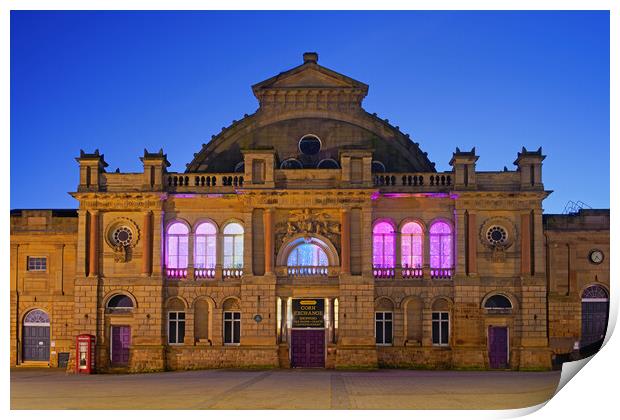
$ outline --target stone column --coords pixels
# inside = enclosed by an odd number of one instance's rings
[[[341,274],[350,274],[350,234],[350,213],[349,209],[341,209]]]
[[[476,276],[477,274],[477,231],[476,214],[474,213],[468,212],[468,254],[468,276]]]
[[[99,211],[94,210],[90,212],[90,233],[89,256],[89,277],[94,277],[99,275],[99,251],[98,247],[99,241],[99,231],[98,227],[99,223]]]
[[[215,280],[223,280],[223,247],[224,243],[223,234],[219,231],[216,236],[216,259],[215,276]]]
[[[273,231],[273,209],[269,208],[265,208],[263,212],[264,238],[264,266],[264,275],[272,275],[273,273],[274,262]]]
[[[188,256],[187,275],[187,279],[191,280],[195,280],[194,259],[194,249],[195,235],[193,231],[192,231],[190,226],[190,231],[188,235]]]
[[[467,239],[467,233],[464,227],[465,215],[465,211],[461,209],[457,209],[455,212],[455,227],[454,232],[455,242],[453,251],[454,259],[453,257],[455,272],[456,276],[461,276],[465,275],[465,257],[464,253],[465,249],[465,242]]]
[[[153,235],[152,230],[152,212],[148,211],[143,214],[143,230],[144,234],[142,255],[143,253],[142,262],[142,276],[150,276],[152,272],[152,239]]]
[[[521,271],[522,275],[531,275],[531,251],[530,212],[521,214]]]
[[[281,313],[280,338],[281,343],[287,343],[287,305],[288,297],[281,297],[280,301],[281,309],[280,307]]]

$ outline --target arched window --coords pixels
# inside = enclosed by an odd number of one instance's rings
[[[502,295],[497,294],[490,297],[485,301],[484,306],[485,309],[501,309],[503,310],[512,309],[512,304],[510,300],[506,297]]]
[[[50,321],[49,317],[47,313],[39,309],[34,309],[27,313],[27,314],[24,318],[23,322],[25,326],[30,326],[49,325]]]
[[[298,160],[294,158],[289,158],[281,162],[280,169],[303,169],[303,167],[302,163]]]
[[[393,226],[389,223],[385,221],[376,224],[373,229],[373,268],[394,268],[395,264],[395,234]]]
[[[216,226],[211,222],[204,222],[199,224],[195,231],[194,268],[215,268],[216,264],[216,254],[217,232]]]
[[[423,230],[421,225],[417,222],[408,222],[403,227],[401,231],[401,266],[404,268],[421,268],[423,264]]]
[[[189,230],[187,226],[180,222],[173,222],[168,228],[166,234],[166,248],[167,252],[166,265],[169,268],[179,268],[183,269],[188,267],[188,242]]]
[[[385,165],[380,161],[375,161],[372,161],[371,170],[373,172],[382,173],[386,172],[386,170]]]
[[[289,266],[328,266],[328,259],[324,250],[316,244],[310,243],[302,243],[292,250],[288,257],[287,264]]]
[[[127,311],[133,309],[133,301],[127,296],[123,294],[118,294],[109,299],[107,305],[107,309],[111,310],[120,311]]]
[[[429,231],[430,233],[430,267],[435,269],[442,268],[453,268],[453,257],[452,234],[451,228],[449,224],[443,221],[439,221],[432,224]]]
[[[339,165],[338,162],[333,159],[329,158],[325,159],[322,159],[322,160],[318,162],[317,167],[319,169],[339,169]]]
[[[231,223],[226,225],[223,231],[224,246],[223,253],[224,259],[223,264],[223,268],[233,268],[238,269],[243,268],[243,240],[244,228],[238,223]]]

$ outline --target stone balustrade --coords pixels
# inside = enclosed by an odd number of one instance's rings
[[[167,191],[174,192],[188,192],[205,191],[222,192],[231,191],[244,185],[244,175],[240,173],[171,173],[165,175],[164,183],[164,187]]]
[[[429,267],[421,268],[399,267],[373,267],[372,271],[375,279],[393,279],[397,280],[416,279],[442,279],[449,280],[453,278],[454,272],[454,268],[427,268]]]
[[[404,188],[405,189],[427,190],[438,191],[449,190],[453,184],[453,175],[451,171],[447,173],[375,173],[373,177],[373,182],[375,186],[384,189],[389,189],[392,187],[399,190]]]
[[[329,275],[329,268],[326,266],[287,266],[287,272],[288,276],[293,277],[325,277]]]

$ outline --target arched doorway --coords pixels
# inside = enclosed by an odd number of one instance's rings
[[[596,352],[600,347],[605,336],[607,327],[609,307],[609,297],[607,291],[602,287],[597,285],[593,285],[584,290],[581,301],[582,317],[580,347],[583,351],[590,347],[597,347],[592,351]]]
[[[34,309],[27,313],[23,321],[23,361],[43,361],[48,362],[50,357],[50,322],[48,314],[42,310],[38,309]]]

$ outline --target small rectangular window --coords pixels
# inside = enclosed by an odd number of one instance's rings
[[[27,257],[27,270],[30,271],[47,271],[47,257]]]
[[[432,312],[432,341],[433,345],[444,346],[449,346],[449,312]]]
[[[392,318],[392,312],[375,312],[375,329],[376,345],[388,345],[392,344],[393,338],[392,329],[393,331]]]
[[[361,158],[351,158],[351,163],[350,183],[361,183],[363,180],[363,162]]]
[[[168,340],[169,344],[184,344],[185,326],[185,312],[168,312]]]
[[[241,312],[224,312],[224,344],[240,344],[240,324]]]

